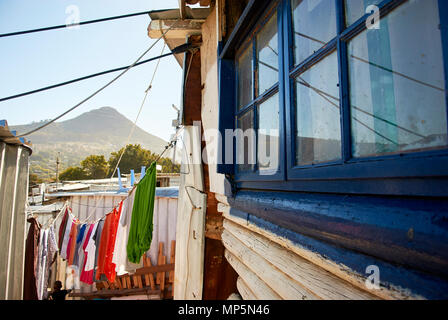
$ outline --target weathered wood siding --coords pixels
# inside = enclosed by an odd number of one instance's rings
[[[275,236],[253,224],[249,225],[245,220],[230,215],[230,206],[221,203],[219,207],[225,218],[224,223],[223,242],[226,248],[226,257],[239,275],[238,287],[243,298],[266,299],[310,300],[324,299],[339,300],[378,299],[379,297],[361,286],[356,286],[322,267],[321,263],[310,260],[307,256],[297,254],[293,249],[285,246],[287,240]]]
[[[26,220],[25,205],[27,196],[29,167],[28,162],[30,150],[21,146],[11,145],[0,142],[0,300],[8,299],[19,300],[23,298],[23,280],[24,260],[26,229]]]
[[[282,299],[329,299],[333,300],[382,299],[400,300],[405,299],[440,299],[446,296],[446,281],[429,272],[425,272],[381,260],[375,257],[314,239],[279,226],[249,213],[243,212],[231,206],[224,195],[216,195],[219,202],[218,209],[223,213],[224,219],[223,242],[226,248],[226,258],[238,273],[240,278],[238,286],[241,296],[260,299],[273,299],[277,296]],[[369,277],[366,266],[376,265],[380,271],[380,286],[376,289],[368,288],[366,281]]]
[[[184,141],[185,143],[181,171],[181,181],[179,189],[178,217],[176,231],[177,236],[176,247],[174,294],[174,299],[179,300],[198,300],[202,298],[204,267],[205,233],[206,194],[204,193],[203,170],[201,163],[201,144],[199,128],[194,126],[186,126],[184,129]]]

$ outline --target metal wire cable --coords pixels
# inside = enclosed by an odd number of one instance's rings
[[[9,96],[2,98],[0,98],[0,102],[18,98],[29,95],[52,89],[67,85],[92,78],[111,73],[124,70],[129,68],[129,64],[128,66],[120,67],[96,73],[78,78],[71,80],[48,86],[37,89],[22,93]],[[175,53],[171,52],[160,56],[150,58],[139,62],[134,65],[134,67],[137,66],[172,55]]]
[[[46,127],[52,123],[56,121],[77,108],[89,100],[109,86],[117,80],[138,63],[157,43],[162,39],[164,35],[170,31],[176,24],[174,24],[168,28],[147,50],[137,58],[137,60],[131,65],[110,81],[105,85],[100,88],[77,104],[55,118],[44,124],[30,131],[23,134],[17,136],[18,138],[26,136],[38,131]]]
[[[136,125],[144,105],[147,98],[148,94],[152,87],[153,82],[159,66],[160,60],[161,59],[159,59],[154,70],[150,83],[148,87],[145,92],[145,94],[142,102],[135,120],[127,138],[125,145],[122,151],[115,167],[110,178],[112,179],[119,165],[126,150],[126,148],[131,138],[136,127]],[[162,49],[161,55],[162,55],[166,45],[166,43],[165,43]]]
[[[15,36],[32,33],[47,31],[52,30],[61,29],[74,26],[90,24],[107,21],[119,19],[132,17],[135,16],[147,14],[151,13],[153,11],[143,11],[145,12],[140,12],[111,17],[103,18],[76,23],[70,24],[59,25],[34,29],[21,31],[12,32],[8,33],[0,34],[0,38],[7,37]]]

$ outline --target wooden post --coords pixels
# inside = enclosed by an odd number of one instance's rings
[[[170,261],[171,264],[174,264],[175,262],[175,251],[176,241],[174,240],[172,240],[171,243]],[[170,271],[169,274],[169,282],[172,283],[174,282],[174,271]]]
[[[152,290],[155,290],[155,283],[154,279],[153,274],[149,274],[145,275],[145,278],[148,277],[150,284]],[[146,263],[148,267],[152,266],[150,259],[150,257],[145,257]]]
[[[163,242],[159,242],[158,260],[157,263],[159,265],[163,264],[163,250],[164,244]],[[156,283],[159,284],[161,283],[161,279],[162,273],[160,272],[158,272],[156,276]]]

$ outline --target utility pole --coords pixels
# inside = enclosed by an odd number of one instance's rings
[[[56,163],[56,192],[58,189],[58,184],[59,176],[58,178],[59,164],[60,164],[59,157],[60,153],[59,151],[57,156]]]
[[[177,113],[177,119],[173,120],[172,122],[172,126],[175,127],[176,131],[176,135],[180,127],[181,120],[180,119],[180,110],[173,104],[172,103],[172,107]],[[174,142],[173,157],[172,162],[174,166],[175,165],[176,151],[177,141]],[[171,139],[172,140],[174,136],[174,134]]]

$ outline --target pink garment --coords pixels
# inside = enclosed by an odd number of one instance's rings
[[[95,224],[91,224],[88,231],[87,235],[83,244],[84,256],[84,261],[80,277],[80,281],[81,281],[87,284],[93,284],[93,269],[88,271],[85,271],[85,267],[87,259],[88,254],[86,250],[87,245],[92,235],[92,230]]]

